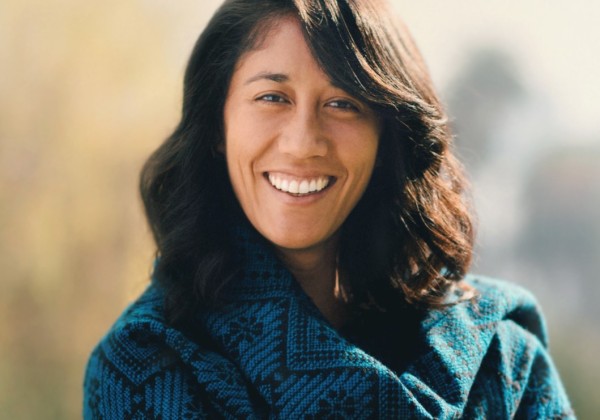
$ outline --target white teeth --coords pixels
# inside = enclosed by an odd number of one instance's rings
[[[305,180],[304,180],[300,183],[299,188],[299,193],[301,194],[305,194],[309,192],[309,182]]]
[[[328,179],[324,179],[320,178],[317,181],[317,190],[321,190],[327,186],[328,183],[329,185],[329,181]]]
[[[298,195],[307,194],[320,191],[327,187],[330,181],[330,178],[326,176],[310,179],[294,180],[283,179],[276,175],[268,174],[268,179],[271,184],[280,191]]]

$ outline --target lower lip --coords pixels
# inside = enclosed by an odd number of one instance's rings
[[[332,188],[336,181],[335,177],[330,180],[329,184],[325,188],[318,192],[314,192],[309,194],[297,196],[286,192],[284,192],[278,189],[270,183],[266,175],[265,176],[265,182],[267,183],[271,190],[278,194],[279,197],[283,198],[285,202],[297,205],[308,204],[314,203],[314,202],[319,200],[326,195],[328,191]]]

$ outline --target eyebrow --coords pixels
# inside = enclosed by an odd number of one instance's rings
[[[267,71],[263,71],[251,77],[245,81],[244,85],[250,84],[259,80],[270,80],[279,83],[284,83],[289,81],[290,79],[289,75],[282,73],[274,73]],[[340,84],[330,81],[331,86],[341,90],[346,91]]]
[[[245,81],[245,85],[252,83],[259,80],[270,80],[279,83],[283,83],[289,81],[290,77],[286,74],[280,73],[273,73],[265,71],[266,72],[261,72]]]

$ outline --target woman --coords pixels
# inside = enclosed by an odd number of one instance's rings
[[[512,418],[568,418],[574,416],[547,351],[544,323],[531,295],[517,287],[487,279],[467,276],[473,241],[470,215],[464,199],[464,180],[450,150],[451,134],[419,54],[405,29],[389,20],[390,13],[381,1],[257,0],[226,0],[200,36],[186,70],[182,118],[176,130],[150,158],[142,171],[141,192],[159,252],[151,286],[120,318],[92,354],[85,379],[85,418]]]

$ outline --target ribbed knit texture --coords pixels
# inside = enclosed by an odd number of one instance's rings
[[[419,331],[424,350],[413,359],[402,372],[395,372],[339,334],[322,316],[289,273],[260,241],[243,231],[238,231],[236,239],[244,268],[242,276],[227,288],[227,304],[218,310],[199,310],[196,321],[206,346],[166,324],[163,314],[163,292],[153,283],[140,298],[128,308],[94,350],[88,364],[84,387],[84,419],[195,419],[199,418],[364,419],[505,419],[512,418],[543,419],[575,418],[548,351],[544,323],[534,298],[522,288],[491,279],[469,277],[467,281],[478,290],[479,298],[443,309],[429,311],[420,324]]]

